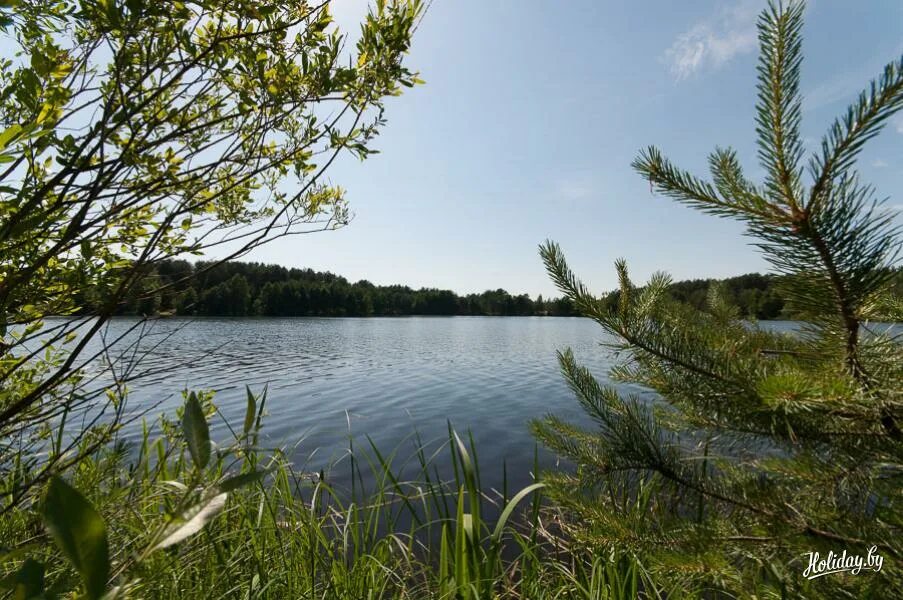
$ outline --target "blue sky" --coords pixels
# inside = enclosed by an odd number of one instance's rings
[[[363,163],[346,159],[330,173],[332,181],[345,187],[356,218],[343,230],[280,240],[253,252],[251,259],[333,271],[354,280],[449,288],[461,293],[501,287],[516,292],[555,294],[535,249],[546,237],[560,242],[572,266],[593,290],[604,291],[615,287],[614,259],[625,256],[636,281],[662,269],[677,279],[726,276],[768,269],[738,224],[704,215],[650,192],[649,185],[629,168],[639,148],[655,143],[679,165],[704,175],[707,155],[717,144],[736,147],[751,177],[763,175],[754,155],[755,19],[764,1],[633,2],[476,0],[435,0],[416,37],[410,61],[428,83],[388,103],[388,125],[378,140],[380,154]],[[810,2],[804,32],[804,134],[807,146],[814,149],[827,127],[883,65],[903,54],[903,4],[898,0],[854,2]],[[903,119],[896,120],[865,149],[859,170],[897,210],[903,208]],[[337,15],[341,23],[351,23],[366,2],[340,0]]]

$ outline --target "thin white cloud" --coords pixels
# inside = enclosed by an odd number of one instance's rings
[[[857,68],[842,72],[827,80],[803,92],[803,110],[815,110],[842,101],[851,102],[855,100],[860,92],[868,86],[872,79],[880,75],[883,68],[889,60],[899,56],[903,53],[903,43],[889,52],[877,54]],[[903,120],[896,122],[898,132],[903,133]]]
[[[888,167],[888,163],[885,161],[881,159],[876,159],[871,163],[873,168],[884,168]]]
[[[593,192],[592,187],[585,182],[573,180],[568,181],[563,181],[558,184],[557,191],[557,195],[561,198],[572,200],[580,200],[589,197]]]
[[[895,119],[893,124],[895,129],[897,133],[903,134],[903,114],[898,114]]]
[[[728,4],[722,4],[714,16],[695,24],[685,32],[681,34],[665,52],[663,58],[672,74],[678,80],[683,80],[704,69],[718,69],[737,56],[753,51],[757,46],[756,18],[764,3],[760,0],[742,0]]]

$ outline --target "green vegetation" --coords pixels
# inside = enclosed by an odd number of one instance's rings
[[[903,60],[891,64],[829,132],[809,164],[810,185],[803,184],[799,86],[802,3],[774,4],[761,16],[757,133],[767,181],[756,186],[744,178],[734,151],[718,150],[711,156],[712,184],[678,170],[653,147],[642,153],[634,165],[657,191],[710,213],[743,220],[778,274],[675,284],[660,274],[638,289],[619,260],[620,290],[597,299],[574,277],[556,244],[541,247],[546,266],[566,298],[547,303],[498,291],[459,299],[452,292],[352,284],[337,276],[238,263],[194,265],[174,259],[225,245],[234,259],[275,236],[333,228],[348,220],[343,191],[322,178],[340,152],[366,158],[385,119],[383,100],[420,81],[403,63],[423,8],[417,0],[376,0],[354,49],[344,49],[327,3],[190,1],[183,2],[14,0],[0,3],[0,27],[13,32],[18,55],[0,62],[0,560],[0,594],[6,598],[288,598],[587,599],[713,597],[903,597],[901,516],[903,347],[877,320],[903,320],[896,230],[852,169],[859,151],[903,105]],[[266,395],[248,390],[244,423],[224,423],[230,437],[212,441],[210,420],[220,417],[212,393],[186,391],[182,409],[145,425],[137,445],[124,442],[128,374],[99,385],[92,370],[104,355],[85,356],[87,344],[116,313],[277,314],[450,314],[528,314],[542,310],[585,314],[615,336],[623,360],[611,377],[658,393],[651,403],[600,384],[565,351],[559,355],[563,373],[590,418],[584,427],[551,416],[532,425],[538,438],[577,467],[540,475],[522,490],[484,488],[476,450],[452,429],[439,449],[412,435],[413,449],[381,449],[352,438],[344,461],[319,474],[292,464],[290,450],[269,447],[263,429]],[[804,580],[805,552],[865,553],[871,545],[885,558],[881,572]],[[796,315],[807,322],[801,335],[777,334],[751,326],[744,316]],[[450,453],[452,473],[440,473],[434,461],[439,452]],[[332,485],[337,469],[348,469],[351,490]]]
[[[343,277],[326,272],[234,261],[220,264],[201,262],[193,264],[186,261],[163,261],[144,275],[144,288],[137,289],[120,303],[116,314],[144,315],[165,314],[219,316],[365,316],[408,315],[536,315],[575,316],[573,304],[566,298],[545,300],[540,296],[534,300],[526,294],[514,296],[501,289],[460,296],[449,290],[425,288],[415,290],[403,285],[378,286],[364,280],[351,284]],[[101,297],[95,289],[84,292],[87,299]],[[87,313],[92,312],[94,302],[83,302]]]
[[[366,158],[385,119],[384,100],[420,81],[403,63],[422,9],[419,0],[377,1],[362,24],[357,44],[347,48],[331,17],[328,1],[276,0],[267,3],[219,1],[149,2],[16,0],[0,3],[0,26],[7,30],[11,55],[0,60],[0,414],[0,515],[27,505],[54,474],[67,472],[113,439],[124,408],[124,381],[112,389],[98,389],[81,368],[96,358],[84,352],[125,298],[149,292],[146,274],[164,260],[226,246],[234,258],[278,236],[336,228],[348,219],[343,189],[325,184],[325,173],[340,153]],[[80,314],[81,318],[47,324],[44,316]],[[92,406],[102,407],[104,415],[86,415]]]
[[[577,555],[545,529],[540,495],[544,484],[538,482],[512,493],[481,488],[478,455],[451,427],[445,444],[429,447],[413,436],[414,450],[406,462],[396,458],[400,448],[386,456],[373,446],[361,449],[349,439],[349,459],[325,473],[310,473],[291,465],[285,453],[262,450],[265,395],[249,392],[246,419],[231,441],[211,448],[207,420],[217,413],[209,394],[188,394],[179,422],[158,422],[159,437],[152,440],[147,429],[135,453],[119,443],[90,454],[69,475],[69,482],[52,479],[37,511],[16,511],[0,518],[0,537],[17,541],[17,547],[0,555],[3,565],[22,564],[0,583],[19,599],[83,589],[86,598],[220,598],[435,598],[628,599],[651,585],[641,564],[621,554]],[[339,469],[349,469],[352,481],[374,480],[373,488],[334,489],[329,476]],[[451,454],[455,476],[446,482],[436,478],[433,461],[439,452]],[[401,479],[400,471],[414,472],[412,479]],[[42,524],[55,543],[49,545]]]
[[[233,261],[226,263],[197,262],[193,264],[183,260],[166,260],[156,265],[142,277],[142,284],[125,297],[114,312],[118,315],[289,316],[364,316],[431,315],[574,316],[579,315],[572,300],[566,296],[552,299],[530,298],[527,294],[513,295],[502,289],[460,296],[449,290],[425,288],[415,290],[403,285],[377,286],[365,280],[352,283],[338,275],[306,269],[289,269],[281,266]],[[752,273],[722,280],[703,279],[670,283],[667,292],[674,299],[702,310],[706,307],[709,289],[716,284],[721,286],[729,302],[737,307],[740,317],[760,320],[797,318],[781,290],[794,284],[782,281],[787,276]],[[85,314],[92,314],[101,303],[98,289],[84,291],[84,299],[78,302]],[[903,292],[903,270],[890,271],[898,293]],[[611,307],[618,305],[619,291],[613,291],[602,299]]]
[[[659,582],[687,580],[712,592],[745,597],[903,597],[901,484],[903,480],[903,346],[898,335],[875,321],[903,321],[903,301],[893,294],[894,265],[902,245],[892,217],[852,170],[860,150],[903,105],[903,59],[891,63],[832,127],[809,162],[808,183],[804,183],[803,150],[799,132],[802,2],[765,9],[759,20],[760,55],[756,125],[760,160],[767,175],[761,186],[746,179],[732,149],[717,149],[709,158],[713,184],[677,169],[654,146],[642,152],[633,166],[658,192],[710,214],[741,220],[775,269],[786,276],[777,283],[790,308],[806,322],[800,335],[774,333],[745,324],[721,285],[710,287],[705,311],[671,299],[668,276],[656,273],[642,290],[633,286],[623,259],[615,263],[621,285],[616,307],[594,297],[570,270],[558,246],[548,241],[540,250],[552,279],[582,312],[615,337],[622,363],[611,371],[611,379],[656,391],[660,400],[650,403],[599,382],[566,351],[559,355],[562,371],[589,418],[586,424],[571,424],[553,416],[534,422],[534,432],[545,444],[578,465],[576,473],[550,474],[549,495],[568,512],[566,531],[585,548],[616,547],[639,559]],[[867,555],[871,547],[885,558],[881,571],[859,576],[804,578],[810,552]]]
[[[752,273],[720,280],[710,279],[670,282],[666,291],[668,296],[679,302],[688,304],[699,310],[708,310],[710,293],[717,288],[727,303],[735,307],[739,317],[758,320],[785,319],[797,320],[806,318],[805,314],[796,310],[793,303],[785,290],[793,290],[797,285],[793,275]],[[889,278],[889,291],[894,295],[903,295],[903,268],[891,269],[887,269]],[[616,291],[603,298],[610,309],[617,306],[620,294]]]
[[[0,26],[9,34],[15,54],[0,61],[0,453],[0,596],[16,598],[244,598],[551,597],[630,597],[643,580],[642,567],[618,555],[576,558],[541,536],[538,485],[500,497],[480,487],[476,454],[449,435],[457,473],[441,480],[424,451],[415,452],[421,474],[408,483],[376,449],[349,448],[351,472],[372,471],[376,489],[333,490],[327,480],[294,468],[280,449],[267,448],[260,433],[264,399],[249,393],[247,419],[232,440],[211,444],[208,422],[215,412],[210,395],[190,393],[177,420],[148,423],[137,450],[122,442],[129,378],[118,374],[111,385],[98,383],[86,365],[98,365],[101,355],[87,355],[86,348],[127,299],[164,297],[168,289],[150,274],[180,256],[226,246],[232,259],[277,236],[342,227],[348,216],[343,189],[325,184],[325,173],[340,153],[366,158],[385,120],[384,99],[420,82],[403,62],[423,8],[418,0],[376,0],[353,48],[334,27],[327,2],[280,0],[265,3],[188,0],[184,2],[15,0],[0,3]],[[239,282],[222,297],[242,296]],[[73,315],[74,319],[45,321],[49,315]]]

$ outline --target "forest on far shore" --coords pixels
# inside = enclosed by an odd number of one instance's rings
[[[542,316],[573,316],[577,314],[572,302],[566,298],[532,298],[526,294],[514,295],[502,289],[490,290],[477,294],[459,295],[450,290],[427,288],[414,289],[404,285],[377,285],[365,280],[352,283],[343,277],[332,273],[249,262],[229,262],[213,266],[209,263],[169,260],[157,264],[143,279],[143,285],[119,306],[117,314],[126,315],[240,316],[376,316],[431,315]],[[744,317],[764,320],[794,317],[777,285],[781,276],[754,273],[723,279],[699,279],[675,282],[670,289],[674,299],[704,308],[710,284],[722,282],[729,297]],[[88,304],[103,301],[103,291],[94,290]],[[613,304],[617,301],[617,292],[610,292],[605,300]],[[898,288],[903,287],[902,271],[898,271]]]

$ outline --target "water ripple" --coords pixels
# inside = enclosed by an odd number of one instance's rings
[[[257,391],[269,385],[265,432],[273,442],[293,444],[303,437],[295,459],[318,468],[341,454],[347,443],[348,427],[346,413],[351,415],[352,433],[369,435],[380,448],[393,449],[417,429],[425,440],[442,439],[450,420],[459,431],[470,427],[478,444],[484,475],[490,485],[499,485],[502,460],[506,460],[512,484],[525,481],[532,463],[534,442],[525,424],[551,411],[572,418],[581,418],[578,405],[560,376],[555,351],[571,347],[579,361],[603,378],[611,363],[612,355],[598,344],[605,339],[602,331],[590,320],[575,318],[410,317],[406,318],[341,319],[167,319],[154,322],[149,335],[139,345],[139,353],[145,352],[138,370],[149,374],[130,384],[130,406],[134,409],[162,400],[160,411],[171,411],[180,401],[183,388],[217,390],[216,403],[227,420],[240,424],[245,408],[245,385]],[[110,338],[134,324],[134,320],[123,318],[110,323]],[[134,336],[117,346],[130,354]],[[214,423],[214,434],[227,435],[224,426]]]

